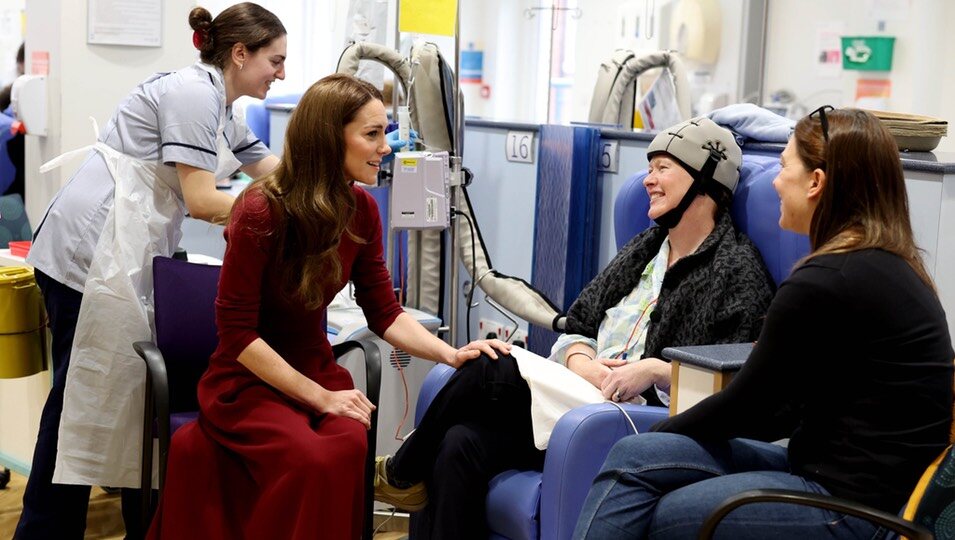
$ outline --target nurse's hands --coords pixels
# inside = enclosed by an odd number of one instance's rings
[[[386,141],[391,149],[391,152],[382,158],[382,163],[388,163],[394,159],[394,154],[406,146],[412,141],[416,141],[418,139],[418,135],[416,131],[412,129],[410,130],[409,134],[411,141],[399,139],[399,130],[396,129],[386,134]]]
[[[453,354],[444,362],[457,369],[466,362],[478,358],[483,352],[493,360],[498,359],[498,352],[504,354],[509,354],[512,346],[509,344],[497,339],[492,339],[488,340],[475,340],[453,351]]]
[[[323,394],[319,398],[316,408],[319,412],[328,413],[355,419],[365,425],[366,429],[371,429],[370,418],[372,411],[376,408],[361,391],[355,389],[338,391],[323,390]]]
[[[600,388],[605,399],[617,402],[624,402],[632,400],[639,396],[644,390],[654,385],[662,390],[667,390],[670,386],[671,367],[669,363],[656,358],[645,358],[638,361],[615,368],[606,376]]]

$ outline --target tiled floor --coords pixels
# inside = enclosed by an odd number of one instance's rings
[[[109,494],[98,488],[94,488],[91,497],[85,538],[102,540],[111,539],[121,540],[124,536],[124,528],[121,515],[119,494]],[[23,476],[13,473],[11,480],[6,489],[0,490],[0,539],[8,539],[12,536],[22,508],[22,498],[26,480]],[[375,540],[406,540],[408,533],[397,531],[376,533]],[[390,524],[394,525],[396,520],[392,520]],[[395,528],[386,526],[381,529]]]

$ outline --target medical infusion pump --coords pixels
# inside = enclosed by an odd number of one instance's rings
[[[397,153],[394,160],[392,177],[390,222],[392,229],[446,229],[450,223],[450,198],[449,193],[450,175],[449,156],[448,152],[430,152],[414,151]]]

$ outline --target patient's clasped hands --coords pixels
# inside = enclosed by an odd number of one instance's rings
[[[604,378],[599,388],[606,399],[618,402],[624,402],[633,400],[639,397],[642,392],[654,385],[662,390],[670,389],[670,364],[657,358],[645,358],[635,362],[616,367]]]

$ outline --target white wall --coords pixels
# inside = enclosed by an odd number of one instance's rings
[[[461,0],[461,45],[464,49],[470,41],[484,51],[484,83],[490,86],[490,99],[484,100],[475,96],[475,89],[464,85],[466,103],[465,107],[466,113],[502,120],[534,122],[537,104],[536,90],[543,82],[539,75],[540,62],[546,62],[546,50],[543,59],[539,61],[540,17],[530,18],[524,17],[524,10],[542,3],[534,0]]]
[[[16,76],[16,52],[23,39],[22,18],[25,0],[4,0],[0,5],[0,84],[5,85],[11,83]]]
[[[26,5],[26,72],[31,73],[30,57],[32,51],[48,51],[50,60],[48,81],[49,115],[48,135],[44,137],[28,135],[26,141],[26,160],[27,212],[34,227],[38,224],[49,201],[70,176],[79,160],[67,163],[59,170],[40,175],[36,170],[42,163],[66,151],[93,143],[94,139],[89,117],[94,117],[101,127],[105,125],[119,101],[134,87],[153,72],[178,69],[196,60],[198,55],[191,43],[192,31],[188,24],[188,13],[195,3],[190,0],[165,0],[163,4],[162,48],[91,45],[86,43],[87,2],[71,0],[31,0]]]
[[[586,122],[599,66],[611,56],[614,50],[622,46],[630,49],[648,52],[663,49],[675,49],[676,45],[670,41],[670,15],[676,5],[676,0],[658,0],[655,4],[659,26],[653,39],[637,38],[624,40],[619,35],[622,22],[619,18],[619,8],[624,4],[635,4],[628,0],[586,0],[579,3],[584,13],[578,22],[578,38],[575,46],[576,72],[574,79],[572,120]],[[728,95],[731,102],[743,97],[738,95],[738,83],[742,42],[741,31],[744,11],[749,3],[743,0],[718,0],[721,27],[719,44],[719,55],[715,64],[708,64],[687,60],[683,60],[692,85],[694,85],[692,74],[696,71],[709,73],[709,80],[698,88],[694,87],[692,93],[695,98],[705,91]],[[644,9],[637,3],[638,10]]]
[[[945,98],[955,90],[955,33],[945,31],[942,24],[955,19],[955,2],[943,0],[772,0],[769,4],[765,75],[765,93],[788,88],[811,110],[821,104],[847,105],[854,99],[856,79],[882,75],[848,70],[828,79],[813,71],[817,24],[823,21],[842,21],[846,33],[875,34],[877,21],[871,14],[874,6],[899,5],[904,7],[885,22],[885,34],[897,37],[893,71],[887,75],[892,81],[891,109],[927,114],[955,122],[955,100]],[[151,72],[181,68],[196,59],[186,18],[192,1],[172,0],[163,3],[163,47],[147,48],[89,45],[85,42],[86,1],[32,0],[26,6],[27,72],[32,51],[50,51],[50,134],[46,137],[27,137],[27,166],[28,212],[35,225],[50,198],[68,178],[76,162],[41,177],[35,172],[38,165],[66,150],[89,144],[93,139],[88,117],[93,116],[103,126],[122,97]],[[461,44],[472,42],[485,52],[484,82],[490,86],[490,100],[476,98],[476,88],[465,85],[468,113],[501,120],[539,121],[546,68],[548,50],[541,48],[543,11],[531,20],[524,16],[524,9],[550,2],[531,0],[461,0]],[[262,4],[276,12],[289,30],[289,55],[287,79],[273,88],[273,93],[298,92],[334,69],[348,32],[348,0],[263,0]],[[626,0],[581,0],[575,51],[574,119],[585,119],[597,68],[615,47],[611,27],[619,5]],[[739,59],[738,28],[744,1],[720,0],[724,24],[719,63],[713,71],[713,84],[734,93]],[[448,60],[453,62],[453,39],[425,36],[439,43]],[[231,4],[232,0],[211,0],[204,3],[214,14]],[[939,150],[955,152],[955,134],[942,139]],[[388,15],[388,42],[393,45],[394,15]],[[387,0],[392,11],[395,0]]]
[[[955,4],[947,0],[898,0],[888,1],[866,0],[772,0],[769,4],[765,80],[767,94],[780,89],[790,89],[809,111],[823,104],[846,106],[854,104],[856,83],[859,78],[887,78],[891,80],[891,95],[888,107],[896,111],[932,115],[955,123],[955,103],[950,97],[955,88],[955,35],[944,27],[955,18]],[[842,23],[846,35],[887,35],[896,37],[892,71],[887,73],[858,71],[841,71],[834,77],[823,76],[815,69],[814,60],[817,27],[821,21],[837,21]],[[955,151],[955,133],[942,139],[939,151]],[[895,13],[880,12],[877,8],[885,5],[899,6]],[[880,13],[886,16],[884,32],[877,32]]]

